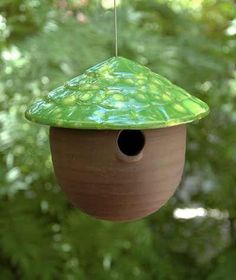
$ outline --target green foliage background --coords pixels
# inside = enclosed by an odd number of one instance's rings
[[[97,221],[72,208],[57,185],[53,174],[49,150],[47,128],[31,124],[25,120],[23,115],[27,105],[32,99],[41,96],[67,80],[79,74],[88,67],[113,55],[113,34],[112,11],[103,7],[100,1],[78,0],[0,0],[0,279],[69,279],[99,279],[182,280],[186,279],[235,280],[236,240],[236,185],[236,139],[235,127],[236,121],[236,5],[234,0],[171,1],[151,0],[123,0],[119,8],[120,54],[148,66],[208,103],[211,108],[211,115],[198,124],[189,126],[186,168],[182,183],[175,195],[161,210],[150,217],[133,223],[113,223]],[[176,208],[184,208],[201,207],[207,210],[208,216],[191,219],[176,219],[173,214]]]

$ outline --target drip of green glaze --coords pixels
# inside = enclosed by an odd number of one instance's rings
[[[120,57],[114,57],[90,68],[83,74],[67,82],[62,86],[50,92],[46,98],[34,102],[26,111],[26,118],[35,122],[48,125],[55,127],[59,127],[81,129],[146,129],[168,127],[190,122],[201,118],[208,114],[209,109],[206,103],[190,95],[186,91],[175,85],[165,78],[153,72],[149,69],[130,60]]]

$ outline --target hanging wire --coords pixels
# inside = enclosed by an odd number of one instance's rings
[[[115,39],[115,56],[118,56],[118,27],[117,12],[117,5],[116,0],[114,0],[114,23]]]

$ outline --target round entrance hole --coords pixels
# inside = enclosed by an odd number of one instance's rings
[[[127,156],[132,157],[139,155],[142,151],[144,147],[145,143],[145,138],[143,134],[140,130],[124,130],[120,132],[117,141],[118,147],[121,153]]]

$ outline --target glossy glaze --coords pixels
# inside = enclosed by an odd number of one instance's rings
[[[209,108],[205,103],[189,94],[184,90],[173,84],[165,78],[153,72],[149,69],[137,63],[121,57],[113,57],[89,69],[82,75],[75,78],[49,93],[47,97],[32,104],[26,112],[26,117],[32,121],[56,127],[83,129],[145,129],[167,127],[190,122],[203,117],[208,114]]]

